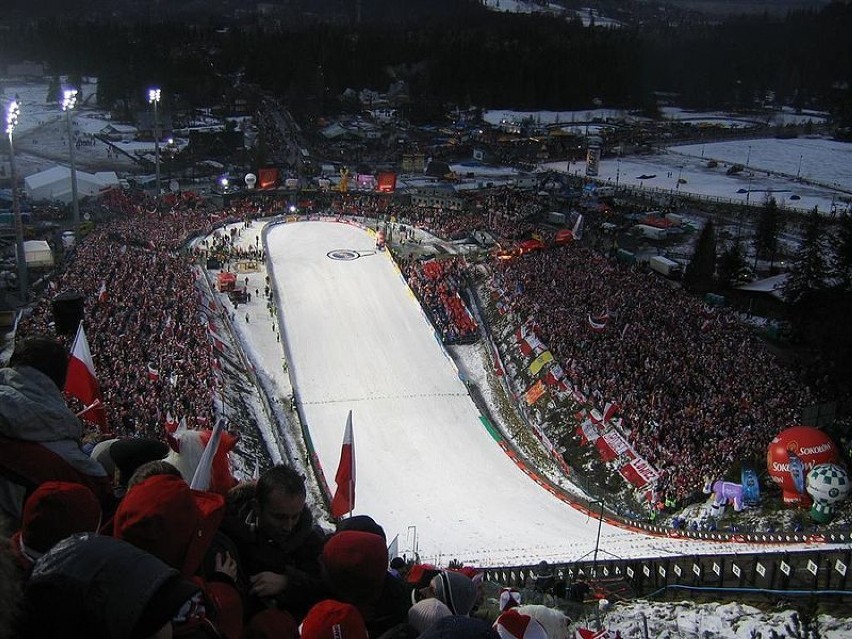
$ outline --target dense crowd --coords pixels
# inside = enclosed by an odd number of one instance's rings
[[[810,388],[800,385],[791,371],[778,363],[757,338],[723,309],[713,310],[691,296],[675,292],[647,270],[620,267],[591,250],[573,244],[567,248],[531,253],[497,265],[496,282],[520,318],[534,317],[539,338],[548,345],[572,385],[599,407],[610,401],[617,403],[631,443],[640,454],[662,471],[661,488],[681,497],[701,487],[705,477],[719,478],[736,462],[764,454],[768,443],[780,428],[796,422],[802,408],[815,400]]]
[[[420,301],[445,344],[458,343],[476,339],[478,335],[478,327],[460,296],[460,292],[464,286],[464,265],[457,257],[444,260],[432,260],[425,263],[411,259],[403,266],[402,271],[410,288]]]
[[[194,423],[212,423],[211,388],[215,387],[207,330],[199,320],[198,297],[192,258],[181,250],[185,237],[213,228],[212,210],[205,206],[158,207],[144,197],[112,192],[106,205],[112,208],[114,216],[110,223],[98,226],[75,247],[73,258],[51,284],[51,295],[38,300],[30,317],[19,327],[19,338],[32,333],[52,333],[53,296],[72,290],[84,296],[83,322],[101,389],[110,430],[116,434],[159,436],[167,413]],[[70,342],[75,335],[63,336]]]

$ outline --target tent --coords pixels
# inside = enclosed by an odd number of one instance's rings
[[[51,268],[54,264],[52,251],[47,241],[41,240],[30,240],[24,242],[24,250],[27,266],[31,268]]]
[[[24,187],[27,197],[32,201],[57,201],[67,204],[72,202],[73,194],[70,168],[63,166],[55,166],[50,169],[28,176],[24,180]],[[102,192],[112,188],[119,187],[119,178],[114,171],[99,172],[94,174],[76,170],[78,198],[97,196]]]

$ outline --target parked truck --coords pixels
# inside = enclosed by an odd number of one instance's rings
[[[639,233],[643,238],[654,240],[665,240],[668,234],[666,229],[643,224],[638,224],[633,227],[635,232]]]
[[[652,270],[668,278],[677,279],[681,276],[681,267],[679,263],[675,261],[662,256],[652,256],[649,260],[649,265]]]

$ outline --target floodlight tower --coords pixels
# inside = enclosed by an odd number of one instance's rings
[[[73,227],[76,235],[79,231],[80,218],[79,209],[77,182],[75,163],[75,147],[72,133],[71,118],[71,111],[75,108],[76,104],[78,91],[75,89],[68,89],[63,92],[62,110],[65,112],[70,158],[71,183],[72,191]]]
[[[148,93],[148,102],[153,105],[153,131],[155,147],[156,195],[159,199],[161,192],[160,157],[160,149],[159,144],[160,134],[158,116],[158,107],[161,96],[161,90],[158,88],[151,88]]]
[[[11,183],[12,200],[15,229],[17,258],[19,290],[21,298],[25,304],[28,299],[28,272],[23,235],[23,226],[17,187],[15,157],[13,141],[13,134],[18,122],[20,107],[16,99],[8,105],[6,121],[6,130],[9,140],[9,144]]]

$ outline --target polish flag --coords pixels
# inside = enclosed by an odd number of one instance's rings
[[[98,299],[97,297],[99,303],[105,303],[108,299],[108,294],[105,281],[102,281],[100,288],[98,292]]]
[[[69,361],[64,392],[84,403],[85,407],[79,416],[88,422],[98,425],[103,432],[107,427],[106,415],[102,402],[102,397],[85,332],[81,322],[74,340]]]
[[[355,505],[355,455],[352,425],[352,411],[350,410],[347,419],[339,464],[335,479],[337,486],[331,505],[331,514],[335,517],[341,517],[348,512],[351,513]]]
[[[178,427],[178,423],[169,411],[167,411],[166,416],[165,424],[165,428],[167,433],[174,433]]]
[[[159,370],[155,368],[149,363],[147,366],[147,376],[150,381],[159,381]]]

